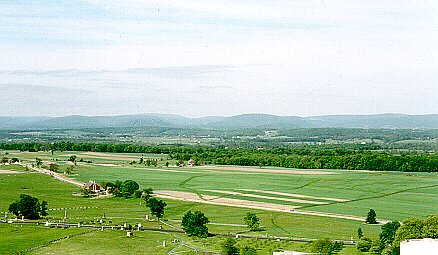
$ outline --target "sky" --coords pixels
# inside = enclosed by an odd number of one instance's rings
[[[1,0],[0,7],[0,116],[119,115],[123,114],[166,113],[195,117],[216,115],[228,116],[246,113],[305,116],[340,114],[374,114],[383,113],[438,114],[438,0],[370,0],[364,1],[328,0],[230,0],[165,0],[151,1],[129,0],[47,1]]]

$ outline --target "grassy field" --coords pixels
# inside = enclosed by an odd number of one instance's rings
[[[361,216],[365,216],[370,208],[376,210],[379,218],[391,220],[403,220],[410,217],[424,217],[438,212],[436,204],[438,191],[438,174],[353,171],[326,171],[333,174],[297,174],[277,173],[263,172],[252,172],[233,170],[227,170],[215,167],[190,168],[164,167],[165,161],[175,164],[166,155],[112,154],[66,152],[51,154],[46,152],[26,153],[12,151],[6,156],[20,158],[23,162],[34,163],[36,157],[42,158],[46,166],[50,162],[55,162],[60,165],[61,170],[70,163],[65,161],[72,155],[77,155],[78,159],[89,160],[93,163],[79,163],[70,177],[81,181],[96,180],[96,182],[132,179],[138,182],[142,188],[151,187],[155,190],[171,190],[189,192],[201,195],[213,195],[236,199],[301,206],[300,210]],[[80,222],[95,223],[105,214],[104,224],[120,225],[124,223],[133,224],[141,223],[145,226],[158,228],[158,223],[144,221],[145,215],[149,213],[145,206],[140,204],[140,199],[107,198],[97,199],[86,199],[72,194],[79,191],[77,187],[15,165],[0,166],[0,169],[17,171],[21,174],[0,174],[0,212],[6,211],[9,204],[17,199],[20,194],[25,193],[47,201],[50,209],[60,209],[49,211],[49,219],[54,220],[62,219],[66,210],[69,222]],[[352,237],[356,238],[357,228],[362,227],[366,236],[376,237],[380,231],[380,226],[370,226],[358,221],[325,217],[205,204],[174,200],[166,200],[167,204],[165,217],[172,226],[179,227],[179,221],[187,210],[202,210],[214,224],[208,225],[211,233],[235,233],[245,231],[243,224],[243,216],[249,211],[257,213],[266,231],[251,233],[258,235],[316,238],[329,237],[333,239],[348,240]],[[175,238],[201,249],[219,250],[221,238],[193,239],[178,234],[177,237],[162,233],[139,232],[133,239],[122,238],[126,233],[118,231],[99,231],[58,242],[32,252],[38,254],[67,253],[85,253],[89,247],[93,247],[102,254],[117,254],[123,252],[107,248],[108,240],[121,245],[125,242],[130,254],[165,254],[173,249],[191,249],[169,242]],[[27,231],[1,241],[10,245],[2,246],[5,254],[25,249],[68,234],[78,229],[52,230],[40,227]],[[267,254],[274,249],[308,250],[310,248],[300,243],[270,242],[266,249],[260,250],[260,254]],[[158,167],[147,167],[143,165],[128,163],[134,161],[138,162],[141,157],[158,160]],[[0,224],[0,236],[10,236],[13,228],[17,229],[16,225],[8,226]],[[357,254],[353,248],[344,249],[341,254]],[[41,233],[46,239],[31,238],[33,233]],[[238,245],[243,246],[250,240],[240,240]],[[167,248],[160,245],[163,239],[168,242]],[[25,245],[19,240],[33,239]],[[303,200],[291,203],[290,199]],[[299,170],[308,173],[312,170]]]
[[[0,223],[0,254],[10,254],[37,246],[45,243],[68,235],[82,232],[84,230],[78,229],[56,229],[44,228],[35,226],[17,225],[12,225]]]
[[[151,187],[157,190],[163,189],[185,191],[201,194],[211,194],[208,190],[236,191],[240,193],[255,193],[247,190],[255,190],[272,191],[319,197],[319,196],[349,200],[345,202],[331,202],[321,205],[294,203],[278,200],[249,197],[244,197],[237,195],[225,195],[226,197],[302,206],[307,210],[364,216],[371,207],[378,213],[378,217],[390,220],[401,220],[411,217],[424,217],[428,215],[437,213],[438,209],[436,205],[438,190],[438,173],[410,173],[332,170],[330,175],[310,175],[244,172],[234,171],[222,171],[217,169],[164,167],[164,163],[168,160],[172,166],[173,161],[167,159],[167,155],[118,154],[104,153],[67,153],[56,153],[53,157],[58,164],[65,164],[63,160],[74,154],[79,158],[91,160],[92,164],[84,163],[76,167],[76,175],[71,177],[83,181],[95,180],[98,182],[131,179],[135,180],[143,187]],[[33,163],[36,156],[50,163],[52,156],[48,153],[11,153],[11,154]],[[134,161],[139,161],[142,156],[146,159],[158,159],[158,167],[147,167],[143,165],[127,163]],[[277,197],[284,198],[284,196],[275,195],[257,194],[267,197]],[[305,172],[313,172],[310,170],[299,170]],[[317,199],[309,199],[313,201],[321,201]]]

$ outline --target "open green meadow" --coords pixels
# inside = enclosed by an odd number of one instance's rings
[[[411,217],[424,217],[428,215],[437,213],[438,189],[438,173],[418,173],[328,170],[323,171],[333,174],[316,174],[320,171],[304,170],[297,170],[306,174],[270,173],[268,169],[264,172],[230,170],[226,168],[210,167],[195,168],[187,167],[180,168],[174,166],[175,162],[167,159],[167,155],[101,153],[85,152],[56,152],[53,156],[49,153],[10,152],[10,157],[15,156],[28,162],[34,162],[37,156],[48,162],[55,162],[61,165],[61,172],[69,156],[75,155],[80,159],[92,161],[92,163],[78,163],[71,178],[84,182],[91,180],[99,182],[132,179],[139,183],[142,188],[151,187],[155,190],[170,190],[190,192],[202,195],[215,195],[233,198],[299,206],[304,210],[360,216],[365,216],[367,211],[372,207],[377,213],[379,218],[390,220],[401,220]],[[288,201],[289,196],[263,193],[265,191],[270,191],[316,197],[311,199],[307,198],[300,198],[305,203]],[[158,167],[148,167],[143,164],[138,164],[141,157],[158,161]],[[340,201],[321,200],[317,197],[323,197],[346,200]],[[240,194],[228,194],[220,193],[232,191]],[[170,162],[170,167],[164,167],[165,162]],[[313,201],[325,203],[314,205]],[[245,195],[255,193],[255,197]],[[134,160],[138,163],[128,164]],[[270,168],[276,170],[279,168]]]
[[[141,189],[150,187],[157,191],[177,191],[194,194],[201,199],[209,196],[247,201],[261,202],[272,205],[295,206],[297,210],[364,217],[371,207],[376,211],[378,218],[388,220],[402,220],[412,217],[424,217],[438,212],[438,173],[416,173],[352,171],[332,170],[327,171],[297,170],[290,172],[277,168],[255,168],[206,166],[202,167],[175,167],[175,162],[168,159],[167,155],[122,154],[79,152],[40,152],[36,153],[9,151],[7,157],[16,157],[25,163],[35,163],[36,156],[42,159],[44,164],[57,163],[62,171],[70,164],[67,160],[71,155],[92,163],[78,162],[70,178],[85,182],[92,180],[99,182],[131,179],[139,183]],[[0,166],[1,170],[16,171],[20,174],[0,173],[0,212],[7,211],[8,206],[22,194],[29,194],[49,203],[49,221],[61,220],[67,211],[67,221],[97,224],[102,219],[104,225],[141,224],[146,227],[158,228],[158,222],[145,221],[146,214],[150,214],[140,199],[108,198],[84,198],[72,194],[79,193],[79,188],[74,186],[16,165]],[[201,210],[210,220],[209,229],[211,233],[219,234],[238,233],[248,231],[243,224],[243,217],[248,212],[256,212],[266,231],[247,233],[256,236],[276,236],[306,238],[327,238],[345,240],[356,238],[357,229],[361,226],[366,236],[376,237],[380,231],[380,225],[367,225],[360,221],[333,217],[319,216],[191,202],[182,200],[164,199],[167,205],[164,218],[168,220],[163,229],[180,228],[179,221],[187,210]],[[171,251],[196,250],[220,251],[221,237],[202,239],[190,238],[178,233],[136,232],[134,238],[128,239],[125,232],[105,230],[92,232],[66,239],[35,250],[30,254],[79,254],[97,250],[99,254],[118,254],[124,251],[116,247],[125,247],[128,254],[166,254]],[[0,229],[3,254],[17,252],[78,231],[82,232],[87,230],[74,228],[64,229],[51,229],[40,226],[35,227],[2,224]],[[308,246],[301,243],[269,241],[266,247],[251,239],[239,241],[238,245],[260,245],[259,254],[268,254],[275,249],[309,250]],[[158,161],[157,167],[137,163],[141,158]],[[341,254],[357,254],[353,247],[344,249]],[[188,246],[170,242],[174,239],[178,239]],[[114,243],[113,247],[107,246],[108,242]],[[164,239],[167,247],[161,247]],[[32,238],[33,234],[42,238]],[[169,167],[164,166],[169,161]]]

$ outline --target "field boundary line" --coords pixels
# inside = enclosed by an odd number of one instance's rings
[[[66,177],[54,172],[52,172],[48,170],[32,166],[31,164],[26,164],[20,163],[21,166],[26,167],[30,169],[38,172],[44,174],[51,176],[56,179],[62,181],[72,184],[81,188],[83,188],[84,187],[84,183],[82,183],[76,180]]]
[[[346,202],[351,200],[336,198],[318,197],[314,196],[298,194],[294,194],[290,193],[273,191],[266,190],[248,189],[237,189],[240,190],[250,192],[263,193],[289,197],[304,198],[329,201],[342,202]]]
[[[292,206],[285,208],[286,205],[279,204],[275,204],[263,203],[253,201],[245,200],[245,202],[253,202],[253,204],[242,204],[242,200],[230,199],[233,200],[240,201],[240,203],[231,203],[222,201],[214,200],[205,200],[203,199],[184,196],[178,196],[166,193],[163,191],[156,191],[154,196],[161,198],[199,203],[211,204],[218,205],[235,207],[256,209],[261,210],[297,214],[327,217],[343,219],[365,222],[365,217],[351,215],[347,215],[331,213],[312,211],[298,210],[298,207],[294,207]],[[383,219],[377,219],[381,223],[386,223],[391,221]],[[188,193],[188,195],[193,195],[197,196],[197,193]],[[275,208],[275,206],[280,206],[284,208]],[[270,205],[268,206],[261,206],[264,205]]]
[[[258,195],[259,194],[243,193],[234,191],[216,190],[203,190],[205,191],[215,193],[219,193],[226,194],[234,196],[240,196],[247,197],[264,199],[269,200],[273,200],[290,202],[294,203],[309,204],[326,205],[328,204],[327,202],[323,202],[307,200],[298,199],[290,198],[285,198],[268,196]]]
[[[57,239],[51,240],[42,244],[26,249],[16,252],[13,253],[16,254],[21,254],[26,253],[30,251],[36,250],[43,247],[46,247],[51,244],[57,242],[73,237],[74,237],[86,234],[93,232],[98,231],[97,229],[93,229],[91,230],[85,231],[78,233],[74,234],[70,234],[68,235]]]

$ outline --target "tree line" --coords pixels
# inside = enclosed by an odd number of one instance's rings
[[[40,143],[32,143],[0,144],[0,149],[10,150],[33,151],[39,151],[43,150],[50,151],[89,151],[123,153],[141,153],[168,154],[171,159],[178,160],[185,160],[193,159],[196,164],[211,164],[230,165],[253,166],[270,166],[291,168],[312,169],[338,169],[361,170],[392,171],[415,172],[438,172],[438,154],[434,153],[414,154],[393,154],[386,151],[361,150],[343,149],[342,148],[332,149],[298,148],[275,148],[271,149],[253,148],[235,148],[219,147],[197,146],[159,146],[115,143],[117,144],[84,143],[59,142],[50,144]]]

